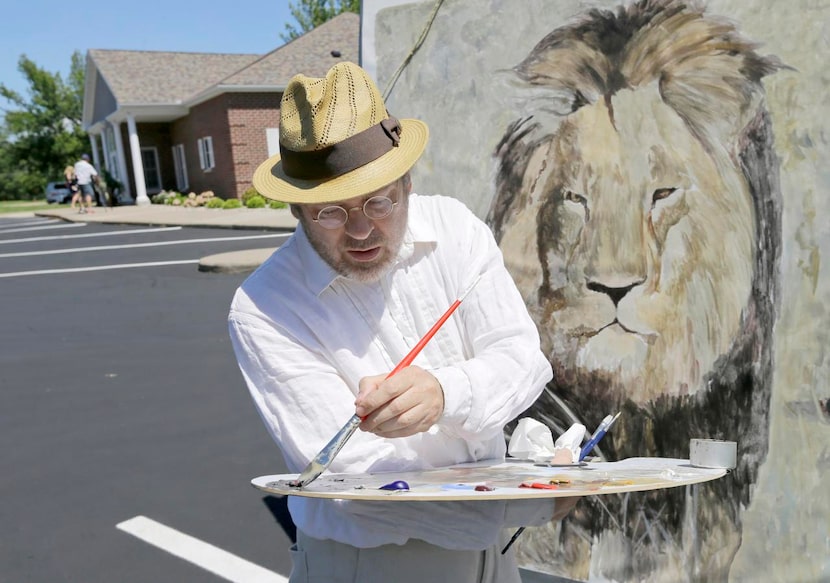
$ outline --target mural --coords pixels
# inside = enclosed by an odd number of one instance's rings
[[[624,412],[603,449],[613,460],[640,455],[686,457],[691,437],[702,436],[737,441],[739,466],[731,476],[699,491],[698,512],[687,510],[686,493],[678,490],[608,500],[595,498],[564,525],[559,547],[564,565],[585,565],[592,549],[618,556],[603,573],[614,578],[640,578],[657,568],[678,573],[698,562],[705,580],[724,580],[741,539],[740,509],[748,504],[760,463],[765,459],[772,369],[771,334],[774,322],[780,240],[780,197],[777,162],[760,79],[778,68],[776,59],[760,57],[731,25],[680,2],[645,1],[611,11],[592,10],[583,20],[547,34],[515,68],[517,87],[533,94],[523,116],[512,123],[498,146],[496,194],[488,219],[540,331],[555,372],[547,397],[532,411],[562,431],[577,421],[594,428],[607,412]]]
[[[597,498],[581,503],[565,523],[527,530],[517,544],[523,565],[578,580],[627,581],[830,581],[830,499],[821,485],[830,472],[830,420],[826,348],[828,285],[820,257],[830,251],[830,231],[815,222],[825,209],[830,178],[817,164],[828,148],[823,117],[809,111],[811,104],[828,113],[822,99],[828,78],[821,65],[815,51],[827,42],[824,29],[807,25],[830,13],[827,3],[806,1],[786,9],[759,2],[739,5],[659,0],[586,4],[553,0],[406,2],[364,2],[365,64],[387,88],[390,111],[427,120],[433,133],[427,155],[413,174],[416,192],[456,194],[490,224],[541,334],[556,375],[545,394],[528,413],[561,432],[576,420],[592,429],[609,412],[623,413],[601,446],[607,460],[643,455],[687,457],[690,437],[737,440],[739,467],[728,478],[703,486]],[[776,51],[760,45],[741,23],[755,18],[756,30],[778,40]],[[796,50],[776,23],[807,32]],[[793,439],[809,448],[808,459],[793,459]],[[413,54],[406,54],[423,37],[423,45]]]

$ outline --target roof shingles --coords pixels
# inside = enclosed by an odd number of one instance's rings
[[[353,13],[343,13],[303,35],[265,55],[112,50],[90,49],[89,57],[112,92],[119,105],[161,105],[180,104],[218,85],[225,87],[273,87],[282,89],[296,73],[321,77],[337,62],[345,60],[358,62],[360,16]]]
[[[313,77],[324,77],[329,68],[338,62],[344,61],[359,62],[360,17],[356,13],[347,12],[341,14],[303,35],[267,54],[249,66],[229,76],[220,83],[223,86],[273,86],[284,88],[292,77],[299,73]]]
[[[194,94],[217,83],[226,76],[245,67],[257,59],[259,55],[162,52],[158,51],[132,51],[91,49],[88,54],[120,105],[133,104],[179,104]]]

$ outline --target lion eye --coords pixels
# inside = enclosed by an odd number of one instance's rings
[[[663,188],[657,189],[653,192],[652,199],[652,204],[656,203],[669,197],[673,193],[678,189],[674,187],[669,187],[667,188]]]
[[[584,205],[587,203],[587,199],[582,195],[576,193],[570,190],[565,190],[563,196],[566,201],[568,201]]]

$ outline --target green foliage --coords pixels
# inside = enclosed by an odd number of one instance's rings
[[[266,202],[265,198],[260,195],[256,195],[249,198],[244,203],[247,208],[263,208],[266,206]]]
[[[30,212],[35,212],[43,210],[55,209],[54,205],[48,203],[41,199],[40,200],[10,201],[0,201],[0,215],[9,213]]]
[[[123,189],[123,184],[118,180],[106,169],[101,169],[101,175],[103,176],[103,180],[108,189],[113,192],[117,189]]]
[[[29,84],[28,96],[24,96],[0,83],[0,95],[13,107],[5,112],[0,131],[0,200],[29,199],[42,196],[47,181],[62,180],[64,166],[75,163],[88,148],[88,139],[81,125],[84,82],[84,60],[77,50],[72,56],[71,71],[66,79],[42,69],[24,55],[19,58],[18,68]]]
[[[177,198],[181,199],[183,196],[182,194],[174,191],[164,191],[164,190],[156,194],[151,197],[151,203],[156,204],[173,204],[172,201]],[[178,203],[181,204],[181,201]]]
[[[245,207],[250,208],[286,208],[287,204],[274,201],[268,201],[252,188],[243,194],[242,199],[233,198],[226,200],[215,196],[212,191],[206,191],[197,195],[192,192],[185,194],[174,191],[162,191],[152,196],[150,201],[154,204],[162,204],[185,207],[203,207],[211,209],[232,209]]]
[[[261,196],[255,188],[252,186],[246,190],[242,195],[241,199],[243,204],[247,206],[247,202],[254,197]]]
[[[182,206],[187,197],[180,192],[176,192],[175,190],[163,190],[151,198],[150,201],[157,204],[165,204],[173,206]]]
[[[343,12],[349,12],[360,13],[360,0],[297,0],[290,3],[290,10],[299,27],[286,23],[285,27],[286,31],[281,37],[285,43],[304,34]]]
[[[288,205],[284,202],[269,200],[262,195],[252,186],[245,191],[242,196],[242,204],[249,208],[262,208],[266,207],[272,209],[280,209],[287,208]]]
[[[205,191],[197,195],[194,191],[185,195],[176,191],[164,191],[164,190],[150,197],[153,204],[163,204],[175,206],[190,207],[202,207],[207,206],[211,208],[221,207],[224,202],[221,198],[216,198],[213,191]],[[215,199],[219,203],[214,203]]]

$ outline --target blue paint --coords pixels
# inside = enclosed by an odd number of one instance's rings
[[[379,487],[379,489],[384,490],[396,491],[405,490],[409,490],[410,488],[407,482],[401,480],[397,480]]]

